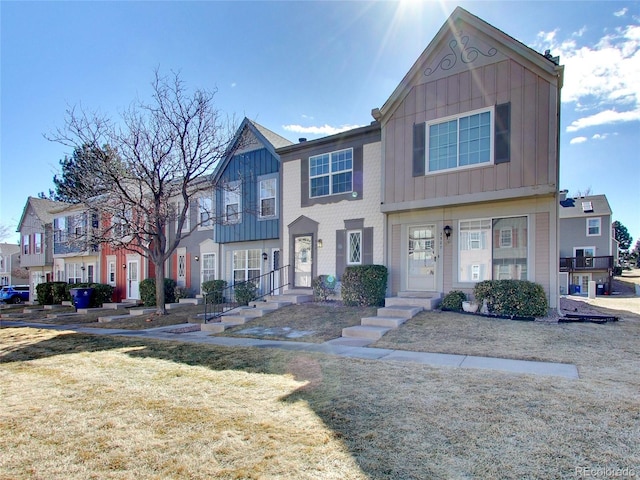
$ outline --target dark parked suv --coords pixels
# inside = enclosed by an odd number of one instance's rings
[[[0,291],[0,302],[13,303],[20,303],[29,301],[29,285],[17,285],[15,286],[4,286]]]

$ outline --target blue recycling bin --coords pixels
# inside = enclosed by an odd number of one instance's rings
[[[94,288],[73,288],[69,290],[72,297],[73,303],[76,309],[85,308],[89,308],[91,297],[93,293]]]
[[[581,292],[581,285],[571,284],[569,286],[569,292],[571,295],[576,294],[580,294]]]

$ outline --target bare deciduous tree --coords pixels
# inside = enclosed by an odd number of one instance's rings
[[[205,194],[213,196],[212,174],[217,163],[227,154],[234,132],[232,122],[222,116],[213,103],[215,91],[197,90],[190,95],[177,72],[163,77],[156,70],[152,86],[152,102],[137,101],[121,115],[118,123],[102,115],[75,108],[67,110],[65,125],[47,138],[74,149],[88,149],[92,152],[91,168],[82,172],[80,183],[86,186],[73,193],[93,216],[90,227],[91,241],[137,252],[146,257],[155,267],[157,313],[166,314],[164,295],[165,262],[176,249],[180,241],[198,228],[200,221],[190,224],[186,223],[190,202]],[[204,220],[215,223],[213,211]],[[175,229],[172,235],[167,235],[168,229]],[[184,225],[189,225],[189,230],[183,230]]]

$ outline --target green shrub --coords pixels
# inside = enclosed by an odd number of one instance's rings
[[[616,276],[621,276],[622,274],[622,266],[614,266],[613,269],[613,275]]]
[[[45,282],[36,286],[36,294],[37,300],[40,305],[49,305],[60,304],[65,300],[69,300],[70,298],[68,294],[67,283],[65,282]]]
[[[174,297],[175,301],[178,301],[183,298],[194,298],[194,293],[193,289],[187,287],[181,286],[176,286],[174,290]]]
[[[249,303],[257,298],[257,289],[255,284],[251,281],[247,281],[234,285],[235,296],[236,302],[240,305],[248,305]]]
[[[443,299],[441,305],[441,310],[452,311],[462,311],[462,304],[467,298],[465,293],[461,291],[457,290],[453,290],[448,293]]]
[[[104,304],[112,302],[112,299],[114,288],[113,286],[106,284],[101,284],[95,283],[90,285],[94,290],[91,300],[93,304],[93,306],[100,307]]]
[[[322,275],[317,277],[312,280],[312,285],[314,297],[314,301],[327,301],[328,297],[335,294],[335,277],[331,276]],[[327,277],[331,277],[330,279]]]
[[[206,302],[212,304],[217,304],[224,303],[224,290],[227,286],[227,282],[224,280],[212,280],[210,281],[203,282],[201,287],[203,292],[206,293]]]
[[[155,278],[148,278],[141,281],[139,286],[140,298],[145,306],[156,306]],[[176,283],[174,279],[164,278],[164,287],[165,303],[175,303],[175,291]]]
[[[477,302],[481,305],[486,299],[488,309],[490,313],[507,316],[530,317],[545,317],[548,313],[548,302],[543,289],[539,284],[523,280],[492,280],[480,282],[474,287],[474,296]]]
[[[342,283],[341,292],[343,301],[346,306],[383,306],[386,292],[388,273],[387,267],[381,265],[361,265],[346,267],[345,271],[342,277]]]

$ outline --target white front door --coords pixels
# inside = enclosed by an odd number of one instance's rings
[[[437,267],[436,226],[432,224],[428,225],[414,226],[408,227],[408,240],[407,270],[408,274],[407,281],[407,290],[412,291],[435,291],[436,287]]]
[[[312,267],[312,236],[297,236],[294,241],[294,287],[311,287]]]
[[[128,260],[127,265],[127,299],[140,299],[139,288],[139,264],[138,260]]]

